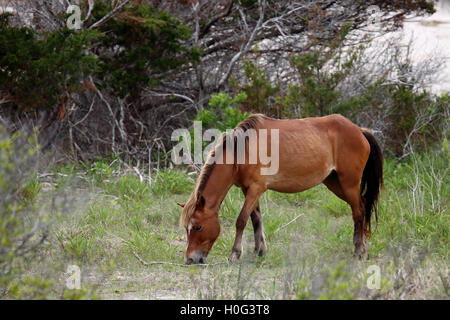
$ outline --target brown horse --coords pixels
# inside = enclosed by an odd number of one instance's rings
[[[258,199],[268,189],[286,193],[294,193],[303,191],[322,183],[332,192],[350,205],[354,224],[354,236],[355,254],[359,257],[367,256],[366,238],[370,235],[371,212],[375,211],[380,188],[383,182],[382,174],[383,158],[382,152],[375,138],[368,130],[358,127],[345,117],[336,114],[322,117],[290,120],[277,120],[258,114],[249,117],[238,125],[232,133],[226,134],[211,153],[199,176],[196,187],[186,204],[182,204],[183,210],[179,221],[187,231],[188,246],[185,255],[185,263],[206,263],[206,258],[220,231],[220,226],[218,213],[222,202],[232,185],[240,186],[245,196],[245,201],[236,222],[236,233],[235,240],[229,260],[234,261],[240,258],[242,251],[242,236],[249,217],[251,217],[254,230],[255,244],[255,252],[261,256],[267,251]],[[266,168],[270,165],[262,162],[260,152],[256,162],[249,161],[251,157],[250,150],[254,150],[254,144],[246,133],[253,130],[260,138],[266,128],[267,146],[261,144],[261,140],[257,140],[256,144],[259,149],[265,148],[271,152],[278,151],[278,170],[271,174],[262,174],[261,169]],[[235,147],[239,137],[244,137],[245,153],[245,163],[236,163],[236,149],[225,142],[231,137]],[[274,132],[278,134],[277,148],[271,145]],[[222,154],[224,162],[214,161]]]

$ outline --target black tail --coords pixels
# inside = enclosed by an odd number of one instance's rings
[[[378,223],[377,203],[379,195],[380,189],[383,185],[383,153],[376,139],[372,133],[363,129],[362,133],[370,144],[370,154],[368,160],[364,169],[360,187],[362,195],[364,199],[365,213],[365,230],[370,236],[371,230],[371,217],[372,211],[375,211],[376,220]]]

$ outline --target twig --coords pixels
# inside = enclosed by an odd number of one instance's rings
[[[259,18],[255,27],[249,37],[246,43],[242,45],[239,52],[235,54],[228,65],[227,71],[223,75],[218,84],[218,88],[222,87],[229,78],[233,69],[234,65],[238,60],[241,56],[244,57],[253,44],[253,42],[263,23],[264,17],[264,10],[266,5],[266,1],[258,0],[259,12]]]
[[[74,124],[71,124],[72,127],[76,126],[81,123],[85,120],[86,120],[89,115],[91,112],[93,108],[93,104],[94,106],[96,96],[94,96],[92,100],[92,102],[89,108],[89,111],[85,114],[83,118]]]
[[[154,91],[148,89],[145,91],[152,95],[160,97],[176,97],[181,98],[191,103],[191,104],[195,104],[194,100],[189,97],[188,96],[176,93],[162,93]]]
[[[292,220],[284,225],[280,226],[279,228],[274,231],[277,232],[282,229],[286,227],[293,222],[299,218],[299,217],[304,215],[305,214],[300,214],[298,215]]]
[[[88,0],[88,6],[89,6],[87,15],[86,16],[85,21],[86,21],[90,18],[92,11],[94,7],[94,0]]]
[[[155,261],[147,262],[142,259],[134,250],[133,253],[133,254],[140,263],[147,267],[151,265],[165,265],[163,264],[169,265],[173,265],[182,267],[199,266],[206,266],[204,267],[211,266],[227,264],[226,262],[222,262],[211,264],[197,264],[191,265],[176,263],[169,262]]]
[[[90,26],[89,29],[93,29],[100,26],[102,24],[108,20],[127,4],[131,0],[125,0],[125,1],[118,5],[110,12],[102,18]]]

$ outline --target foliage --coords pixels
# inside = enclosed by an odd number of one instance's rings
[[[209,109],[202,109],[198,110],[195,120],[201,122],[203,130],[210,129],[216,129],[222,132],[235,128],[239,123],[247,118],[251,113],[244,112],[237,106],[247,99],[247,95],[245,92],[241,92],[233,98],[228,93],[220,93],[211,95],[209,102]],[[190,128],[191,150],[195,152],[195,143],[194,134],[200,134],[194,132],[194,128]],[[206,141],[202,141],[202,151],[210,142]]]
[[[191,34],[189,28],[174,17],[162,10],[156,10],[153,6],[133,2],[99,28],[103,35],[101,43],[96,46],[96,50],[105,53],[100,56],[98,79],[102,79],[101,88],[111,88],[113,92],[123,97],[128,94],[137,95],[135,91],[147,86],[154,86],[158,84],[167,71],[175,69],[192,59],[197,60],[202,53],[195,48],[188,48],[182,43],[190,38]],[[101,19],[112,10],[112,1],[96,1],[90,20],[86,24],[91,24]]]
[[[300,280],[298,284],[298,299],[311,299],[328,300],[333,299],[346,300],[355,299],[357,292],[361,285],[361,284],[353,280],[351,275],[346,268],[345,262],[341,261],[334,269],[330,270],[322,271],[322,278],[320,278],[319,284],[315,284],[315,287],[321,287],[314,289],[318,292],[311,292],[312,290],[308,288],[305,280]]]
[[[211,95],[209,102],[210,109],[202,109],[198,112],[195,121],[201,121],[204,128],[216,128],[223,132],[227,129],[232,129],[240,122],[247,118],[250,114],[246,112],[242,112],[237,106],[248,98],[245,92],[244,92],[237,95],[233,98],[229,95],[225,93],[220,93]]]
[[[280,113],[278,109],[278,104],[274,104],[274,98],[280,89],[280,85],[273,85],[262,68],[258,67],[256,63],[250,60],[244,60],[243,65],[246,81],[243,85],[239,85],[234,79],[229,80],[236,90],[246,94],[246,98],[242,101],[242,105],[245,110],[257,113],[262,113],[274,116],[280,116]]]
[[[36,136],[25,137],[19,133],[9,136],[4,128],[0,126],[0,250],[0,296],[4,296],[9,289],[17,293],[11,281],[23,272],[23,263],[33,255],[36,248],[40,246],[47,236],[48,226],[48,216],[43,216],[35,206],[35,200],[40,188],[34,174],[37,149]],[[21,297],[35,297],[35,290],[43,290],[48,287],[47,283],[31,279],[22,280],[28,284],[29,289],[22,288]]]
[[[391,126],[387,134],[389,138],[387,144],[395,153],[398,157],[404,150],[400,150],[400,145],[404,149],[406,142],[418,150],[422,151],[431,144],[437,141],[441,141],[443,137],[445,122],[445,113],[448,113],[450,106],[450,99],[445,98],[445,94],[441,97],[432,95],[426,91],[422,91],[416,90],[409,85],[393,85],[383,89],[387,91],[387,95],[392,98],[392,111],[389,117],[389,121],[395,125]]]
[[[23,110],[52,107],[56,104],[65,101],[71,92],[76,92],[83,89],[82,82],[86,77],[94,71],[97,65],[97,58],[93,55],[85,53],[100,34],[96,31],[86,30],[75,32],[64,27],[58,30],[44,34],[42,38],[32,29],[27,27],[12,27],[8,25],[9,14],[1,14],[0,19],[0,67],[0,89],[9,93],[11,100]]]
[[[0,20],[0,89],[8,93],[12,102],[24,110],[43,108],[51,108],[58,104],[64,105],[72,94],[93,88],[88,81],[92,75],[95,79],[98,87],[110,89],[113,94],[123,97],[129,94],[136,95],[142,87],[157,85],[167,72],[177,68],[189,61],[198,59],[201,52],[195,48],[188,48],[182,43],[191,37],[189,28],[177,19],[165,12],[148,5],[133,2],[97,29],[84,28],[78,31],[70,30],[65,26],[52,31],[40,34],[30,28],[9,26],[8,20],[9,14],[1,14]],[[95,4],[91,17],[85,24],[87,26],[104,17],[112,10],[112,2],[97,0]]]
[[[324,47],[316,43],[311,51],[291,57],[291,63],[294,68],[299,79],[299,84],[294,83],[290,85],[285,96],[280,99],[283,105],[285,110],[289,113],[295,106],[299,106],[299,116],[304,117],[319,116],[339,112],[342,108],[338,103],[346,103],[341,101],[342,94],[338,87],[349,74],[352,70],[357,60],[361,57],[364,47],[360,46],[344,50],[343,43],[351,27],[351,24],[346,24],[342,26],[339,34],[329,43]]]

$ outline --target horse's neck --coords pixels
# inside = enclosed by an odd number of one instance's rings
[[[233,184],[233,166],[228,164],[216,164],[212,171],[204,190],[203,195],[205,199],[207,207],[217,212],[218,211],[223,200],[227,194],[229,190]]]

